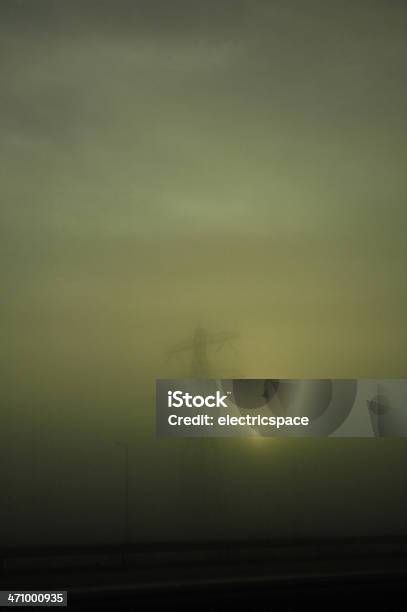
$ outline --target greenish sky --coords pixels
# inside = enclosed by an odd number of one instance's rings
[[[37,365],[48,357],[41,350],[51,343],[56,353],[77,334],[76,351],[92,359],[90,331],[103,337],[105,349],[119,359],[142,346],[150,362],[169,342],[188,335],[198,318],[215,328],[230,321],[242,334],[242,359],[253,376],[277,368],[281,374],[306,369],[305,360],[343,374],[349,363],[364,375],[404,375],[406,224],[406,10],[400,2],[215,2],[55,3],[2,2],[1,41],[2,96],[1,101],[1,208],[5,233],[3,260],[7,298],[4,308],[9,319],[4,347],[7,352],[24,349],[31,360],[37,344],[27,342],[27,335],[41,335]],[[259,336],[274,345],[268,354],[258,351]],[[133,347],[116,345],[114,338],[133,339]],[[319,361],[314,350],[316,335],[325,357]],[[355,363],[346,356],[348,339]]]

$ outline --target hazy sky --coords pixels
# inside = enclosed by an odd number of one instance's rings
[[[242,361],[250,376],[277,369],[282,375],[305,368],[304,360],[344,374],[343,356],[348,340],[358,373],[369,375],[399,375],[404,372],[406,317],[405,265],[406,133],[406,14],[403,2],[359,2],[153,1],[143,2],[1,2],[1,209],[5,234],[2,244],[7,302],[2,306],[9,320],[4,346],[7,355],[23,352],[39,366],[37,348],[54,352],[53,367],[77,351],[79,360],[92,358],[94,341],[119,360],[139,347],[149,361],[172,341],[189,335],[198,319],[214,330],[230,324],[241,332]],[[259,339],[274,346],[269,352],[259,348]]]
[[[126,417],[111,415],[109,397],[124,404],[139,394],[152,400],[154,377],[164,374],[188,375],[189,363],[167,364],[163,355],[170,344],[190,336],[198,320],[211,331],[230,329],[240,332],[238,367],[248,377],[406,376],[406,277],[407,47],[405,2],[394,0],[228,0],[62,1],[0,0],[0,194],[3,297],[1,311],[4,324],[0,351],[5,405],[32,411],[32,405],[59,405],[67,420],[90,423],[95,410],[106,431],[115,418],[126,424]],[[228,365],[229,355],[214,357]],[[100,413],[99,399],[106,403],[106,412]]]

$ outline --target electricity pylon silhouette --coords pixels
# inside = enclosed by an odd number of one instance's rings
[[[206,530],[208,538],[215,537],[219,518],[221,493],[224,488],[222,474],[222,447],[219,439],[214,437],[205,439],[187,438],[183,440],[180,449],[181,466],[180,473],[185,475],[180,482],[179,494],[182,502],[181,506],[188,510],[183,517],[183,530],[190,531],[190,537],[195,539],[201,530]],[[238,338],[238,334],[228,331],[213,333],[209,333],[199,324],[196,328],[191,340],[174,345],[167,353],[167,357],[171,358],[180,354],[190,354],[190,377],[197,379],[216,379],[228,376],[237,378],[238,372],[222,368],[218,370],[212,366],[210,355],[211,349],[220,350],[227,347],[237,353],[232,341]]]
[[[186,352],[191,352],[191,374],[193,378],[206,378],[215,377],[217,373],[210,365],[209,360],[209,347],[215,347],[219,350],[224,347],[228,347],[235,352],[237,352],[231,341],[238,338],[238,334],[231,332],[208,333],[201,325],[197,325],[192,341],[183,342],[173,346],[167,353],[168,358],[175,355]],[[222,374],[225,375],[227,370],[222,369]],[[236,373],[228,371],[229,376]]]

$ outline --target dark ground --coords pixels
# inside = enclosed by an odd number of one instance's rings
[[[241,604],[267,610],[277,605],[285,609],[298,609],[299,605],[330,609],[338,607],[402,610],[406,607],[404,598],[407,584],[407,537],[248,542],[165,544],[87,547],[79,548],[5,549],[1,550],[2,564],[1,589],[40,590],[68,590],[68,607],[72,609],[145,609],[156,605],[212,609]]]

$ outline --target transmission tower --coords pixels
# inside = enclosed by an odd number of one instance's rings
[[[235,348],[232,341],[238,338],[238,334],[231,332],[208,333],[200,324],[195,329],[194,335],[191,341],[180,343],[174,346],[168,351],[167,356],[172,357],[180,353],[191,352],[191,374],[193,378],[207,378],[216,377],[217,373],[210,365],[209,360],[209,348],[217,348],[218,352],[221,348],[227,347],[236,352]],[[231,376],[237,373],[221,369],[224,377],[226,373]]]
[[[180,449],[181,466],[180,473],[185,475],[180,482],[179,494],[181,499],[183,508],[187,508],[187,512],[183,519],[183,528],[191,531],[191,537],[197,537],[195,530],[200,528],[209,531],[208,537],[215,537],[219,516],[221,509],[220,500],[224,494],[223,459],[222,448],[218,438],[198,439],[183,439]],[[232,343],[239,335],[235,333],[229,332],[208,333],[201,325],[197,325],[191,340],[174,345],[167,353],[168,358],[183,354],[190,355],[190,374],[191,378],[212,379],[240,376],[238,372],[222,368],[218,370],[212,366],[212,352],[221,350],[226,347],[238,353]],[[212,503],[208,506],[208,498]],[[204,507],[206,512],[201,514]]]

